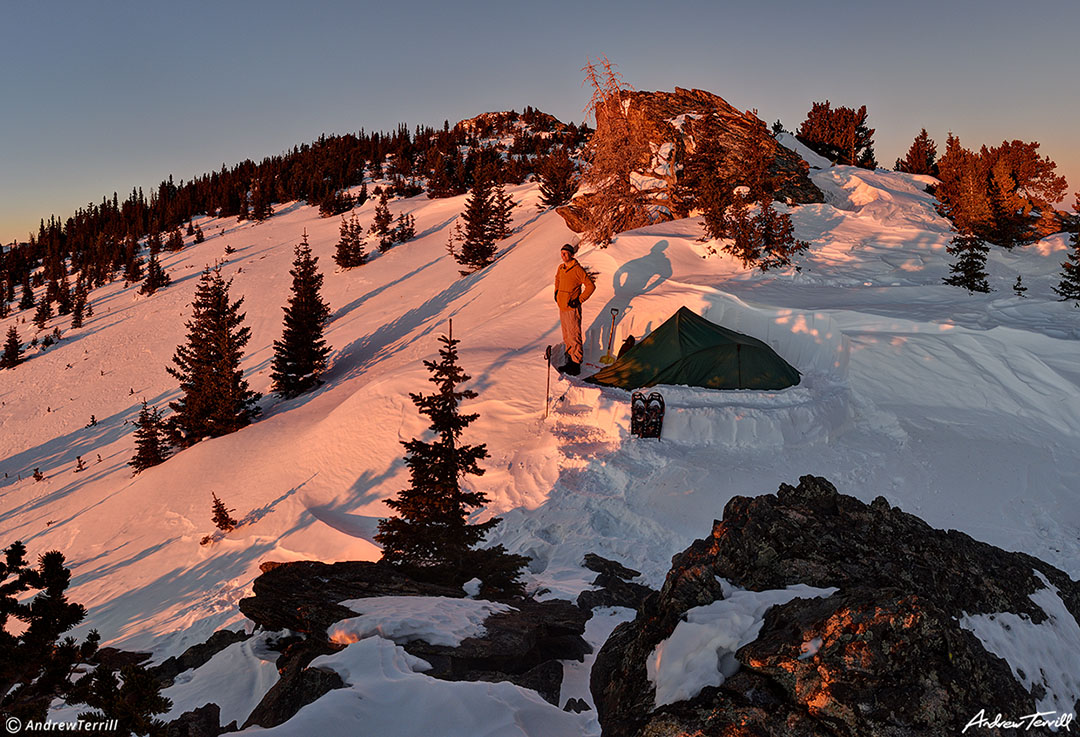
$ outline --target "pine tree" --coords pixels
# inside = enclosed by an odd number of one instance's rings
[[[159,254],[163,247],[163,243],[160,231],[154,229],[147,237],[147,247],[150,254],[153,255]],[[135,242],[135,236],[131,235],[130,239]],[[137,240],[135,244],[137,251]]]
[[[42,330],[46,327],[47,322],[53,315],[51,304],[46,293],[42,293],[33,318],[33,323],[37,326],[38,330]]]
[[[252,182],[251,207],[251,213],[252,219],[260,222],[266,220],[274,213],[270,202],[271,190],[260,177]]]
[[[129,243],[127,251],[127,259],[125,265],[124,278],[127,283],[133,284],[142,280],[144,276],[143,269],[144,262],[138,252],[138,248],[136,243]],[[157,252],[151,250],[151,258],[156,258]]]
[[[824,103],[815,102],[797,132],[797,138],[817,153],[839,164],[872,168],[876,166],[872,138],[875,130],[866,127],[867,113],[865,105],[856,110],[846,107],[833,108],[827,99]]]
[[[761,258],[758,266],[763,272],[773,268],[781,268],[791,265],[792,259],[796,254],[809,248],[809,243],[796,239],[790,217],[785,213],[776,212],[771,199],[767,198],[759,202],[761,208],[758,217],[761,245]]]
[[[472,549],[501,521],[496,517],[482,523],[468,524],[470,510],[482,507],[488,500],[484,492],[465,490],[462,483],[466,477],[484,475],[478,462],[488,456],[486,446],[461,444],[461,433],[477,418],[478,414],[461,414],[459,407],[463,400],[477,398],[476,392],[458,388],[470,379],[458,364],[457,347],[460,341],[452,338],[452,334],[441,337],[440,362],[424,361],[436,390],[430,394],[409,394],[421,414],[429,418],[434,438],[431,442],[415,439],[403,443],[406,450],[405,462],[410,472],[410,485],[386,504],[398,515],[380,521],[375,539],[383,548],[383,560],[407,569],[411,574],[459,584],[477,575],[490,587],[498,576],[505,590],[515,590],[518,572],[528,560],[522,556],[507,555],[501,545],[481,552]]]
[[[78,714],[79,719],[95,721],[118,719],[118,730],[114,734],[164,734],[164,724],[151,716],[168,712],[172,702],[160,695],[161,684],[140,666],[124,666],[122,687],[113,679],[115,698],[104,702],[102,684],[112,673],[106,665],[99,665],[86,673],[97,652],[100,636],[92,629],[81,644],[70,637],[60,638],[85,618],[86,610],[82,605],[69,601],[66,593],[71,575],[62,553],[54,550],[39,556],[35,567],[28,563],[24,543],[17,541],[5,550],[0,565],[0,695],[0,711],[9,719],[8,732],[19,732],[12,722],[44,722],[54,701],[60,699],[70,705],[86,704],[101,710],[90,715]],[[38,591],[34,597],[26,598],[31,591]]]
[[[196,224],[194,231],[194,244],[202,244],[205,240],[205,236],[200,226]]]
[[[170,455],[163,422],[158,408],[150,406],[143,400],[141,412],[135,422],[136,453],[128,463],[134,470],[133,475],[137,474],[145,469],[162,463]]]
[[[21,362],[22,358],[22,345],[15,324],[11,324],[8,330],[2,356],[0,356],[0,368],[13,368]]]
[[[353,268],[364,264],[367,258],[363,228],[354,212],[347,221],[343,215],[339,233],[339,238],[333,258],[336,264],[343,269]]]
[[[85,313],[87,305],[88,294],[85,282],[80,278],[76,284],[73,303],[71,327],[75,329],[83,327]]]
[[[989,249],[979,237],[970,233],[960,233],[952,239],[950,246],[946,248],[947,252],[955,257],[954,263],[950,265],[951,276],[943,279],[944,283],[965,288],[971,293],[977,292],[984,293],[991,291],[986,279],[987,275],[985,270],[987,256]]]
[[[65,269],[65,272],[58,283],[57,292],[57,315],[63,315],[70,314],[72,310],[72,296],[69,279]]]
[[[229,290],[231,283],[224,280],[218,267],[208,268],[202,274],[192,306],[194,315],[186,324],[188,331],[186,344],[178,347],[172,360],[175,365],[166,370],[180,382],[182,397],[169,405],[173,412],[167,423],[170,442],[179,447],[188,447],[207,437],[216,437],[233,432],[249,424],[260,413],[256,404],[261,395],[250,390],[240,368],[243,348],[250,338],[250,329],[243,325],[245,315],[239,312],[243,298],[230,303]]]
[[[370,233],[378,237],[379,241],[378,247],[381,252],[387,251],[394,244],[390,229],[393,219],[388,207],[388,194],[383,190],[375,209],[373,223],[370,229]]]
[[[212,492],[213,501],[212,506],[212,520],[217,528],[227,533],[233,530],[237,527],[238,523],[230,514],[234,509],[226,508],[225,504]]]
[[[936,144],[929,136],[924,127],[916,137],[903,160],[897,160],[895,170],[908,173],[937,176],[936,153]]]
[[[176,252],[181,251],[184,245],[183,240],[183,236],[178,226],[170,230],[164,243],[164,249],[170,252]]]
[[[1017,278],[1013,286],[1013,290],[1017,297],[1023,297],[1026,291],[1027,291],[1027,287],[1023,285],[1021,275],[1017,275]]]
[[[392,234],[392,238],[395,243],[404,243],[415,237],[415,220],[414,216],[410,214],[402,213],[397,218]]]
[[[492,237],[496,240],[501,240],[509,236],[511,232],[512,216],[512,211],[516,205],[511,196],[506,192],[503,184],[499,182],[494,185],[492,192],[492,208],[491,225]]]
[[[469,196],[466,200],[462,219],[464,223],[462,246],[455,257],[458,263],[468,268],[459,272],[464,276],[479,270],[493,263],[495,251],[495,240],[493,222],[495,206],[492,183],[487,169],[480,171]]]
[[[577,189],[574,165],[566,148],[560,146],[541,161],[538,171],[538,176],[540,183],[539,188],[541,196],[541,203],[548,208],[555,208],[569,203]]]
[[[26,274],[22,287],[22,294],[18,306],[20,310],[27,310],[35,306],[35,300],[33,294],[33,289],[31,283],[31,276],[28,270]]]
[[[1080,230],[1073,232],[1071,239],[1071,250],[1065,262],[1062,263],[1062,276],[1057,286],[1052,288],[1055,293],[1059,295],[1062,301],[1072,300],[1080,306]],[[1074,208],[1080,215],[1080,194],[1077,194]]]
[[[171,282],[171,278],[160,265],[156,255],[151,254],[147,267],[146,276],[140,291],[141,294],[150,295],[154,294],[157,290],[166,286]]]
[[[320,294],[324,276],[318,272],[318,258],[313,256],[305,232],[301,243],[295,249],[295,259],[290,273],[293,279],[292,291],[286,307],[281,341],[274,341],[274,354],[271,377],[275,392],[286,398],[292,398],[321,384],[321,375],[325,372],[330,349],[322,335],[331,313]]]

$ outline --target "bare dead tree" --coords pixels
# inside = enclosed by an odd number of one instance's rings
[[[586,155],[587,163],[582,177],[587,193],[580,201],[586,224],[583,239],[605,246],[618,232],[648,224],[649,218],[644,195],[633,184],[631,174],[648,164],[650,149],[643,135],[631,125],[628,114],[629,94],[633,91],[605,56],[595,61],[587,59],[583,84],[592,87],[592,94],[584,113],[595,116],[596,131],[587,145]]]

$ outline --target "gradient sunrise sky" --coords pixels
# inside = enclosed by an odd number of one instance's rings
[[[1080,3],[1075,0],[973,0],[704,2],[422,1],[405,2],[241,0],[210,1],[4,2],[0,38],[0,243],[22,240],[52,213],[65,218],[77,208],[141,185],[147,193],[171,174],[177,182],[250,158],[256,161],[327,134],[451,123],[487,111],[536,107],[566,121],[580,122],[590,93],[581,85],[585,58],[606,55],[636,90],[702,88],[794,130],[815,101],[868,108],[879,164],[890,167],[924,126],[942,151],[950,129],[968,149],[1014,139],[1038,141],[1069,181],[1068,205],[1080,187]]]

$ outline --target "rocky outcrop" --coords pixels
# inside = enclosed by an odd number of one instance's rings
[[[643,584],[634,583],[631,579],[641,576],[640,572],[628,568],[617,562],[591,553],[585,555],[582,566],[599,574],[592,582],[596,589],[583,591],[578,597],[577,603],[580,608],[589,611],[597,607],[624,607],[636,609],[654,591]]]
[[[674,92],[622,91],[622,100],[631,133],[637,140],[647,141],[652,154],[650,161],[632,176],[632,185],[646,194],[650,214],[657,222],[685,216],[673,203],[672,190],[679,181],[685,159],[709,138],[727,150],[736,150],[750,139],[753,126],[762,124],[753,113],[740,111],[718,96],[703,90],[688,90],[676,87]],[[775,195],[776,199],[793,204],[824,202],[824,194],[809,180],[807,164],[795,153],[766,137],[765,143],[772,158],[770,172],[782,182]],[[576,198],[558,211],[572,231],[581,232],[585,229],[584,211],[587,207],[588,194]],[[601,105],[594,138],[609,135],[610,124]]]
[[[514,610],[494,614],[484,621],[485,634],[481,637],[468,638],[455,647],[431,645],[420,640],[407,643],[404,647],[407,652],[428,662],[433,668],[426,674],[448,680],[491,681],[509,681],[535,690],[551,703],[557,704],[562,680],[562,665],[558,661],[571,659],[580,661],[593,650],[583,638],[588,613],[567,601],[557,600],[542,602],[525,600],[514,602]]]
[[[329,670],[307,667],[314,658],[334,652],[341,648],[313,639],[290,639],[290,643],[284,649],[277,662],[280,678],[265,695],[243,724],[244,729],[253,725],[269,728],[285,723],[304,706],[313,702],[333,689],[345,687],[345,683],[337,673]]]
[[[466,594],[461,588],[415,581],[386,564],[351,561],[330,564],[312,561],[300,561],[289,563],[265,563],[261,566],[262,574],[253,583],[254,596],[239,601],[240,611],[266,630],[273,631],[287,629],[325,640],[327,627],[340,620],[354,616],[353,612],[338,603],[346,600],[375,596],[406,595],[441,596],[461,598]]]
[[[211,703],[199,708],[184,713],[179,717],[168,724],[165,729],[165,737],[216,737],[225,732],[236,731],[235,723],[226,728],[220,727],[220,708],[217,704]]]
[[[1018,682],[1007,663],[989,652],[961,620],[967,615],[1013,612],[1039,624],[1048,616],[1030,595],[1046,587],[1036,571],[1057,590],[1066,609],[1080,619],[1080,586],[1061,571],[1031,556],[1004,551],[954,531],[941,531],[877,498],[871,505],[840,494],[824,479],[806,476],[796,488],[784,484],[776,495],[732,498],[710,536],[676,556],[662,591],[644,602],[636,619],[617,628],[597,656],[590,684],[605,737],[682,735],[733,735],[812,736],[958,734],[979,711],[1016,717],[1032,714],[1043,691],[1037,684],[1033,695]],[[827,597],[794,600],[767,610],[758,636],[735,653],[739,671],[690,698],[657,708],[645,665],[658,644],[670,637],[689,610],[723,599],[728,585],[754,591],[781,589],[796,584],[839,589]],[[1004,728],[980,727],[978,735],[1015,733]]]
[[[170,657],[158,665],[148,669],[151,674],[166,687],[172,684],[177,675],[187,670],[200,667],[206,663],[216,654],[232,644],[246,640],[252,635],[240,631],[219,630],[204,642],[190,647],[178,657]]]
[[[363,562],[322,563],[308,561],[283,564],[263,564],[263,574],[253,583],[254,596],[240,601],[240,611],[267,630],[289,629],[303,635],[281,642],[288,645],[277,665],[283,677],[249,718],[248,723],[269,726],[284,722],[302,706],[339,684],[323,673],[306,667],[315,656],[337,650],[342,646],[328,642],[327,628],[336,622],[357,615],[338,602],[377,596],[431,596],[463,598],[463,589],[412,580],[387,564]],[[509,681],[535,690],[552,703],[557,703],[562,679],[562,660],[579,660],[592,651],[582,636],[589,613],[564,600],[539,602],[527,599],[510,601],[514,609],[492,615],[484,621],[485,635],[466,639],[455,647],[432,645],[422,640],[407,641],[403,648],[432,665],[427,675],[448,680]]]

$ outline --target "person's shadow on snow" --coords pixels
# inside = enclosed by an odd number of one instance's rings
[[[631,301],[636,297],[648,293],[672,276],[672,266],[664,252],[671,244],[666,239],[657,241],[648,254],[623,264],[613,275],[613,296],[597,316],[589,332],[600,337],[600,350],[606,353],[612,326],[611,309],[618,309],[619,313],[616,317],[616,333],[618,324],[622,322],[630,308]],[[619,347],[612,342],[612,353],[616,354]]]

